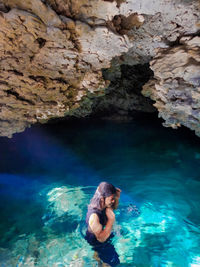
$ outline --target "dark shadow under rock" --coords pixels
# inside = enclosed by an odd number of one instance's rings
[[[135,66],[123,65],[120,66],[120,75],[114,78],[110,74],[110,69],[103,70],[104,80],[112,80],[109,86],[106,90],[105,96],[100,97],[94,100],[93,107],[93,111],[92,116],[103,117],[114,119],[131,119],[135,113],[141,112],[145,112],[150,113],[156,111],[153,105],[153,101],[145,97],[141,93],[142,87],[152,76],[153,78],[153,73],[148,64],[141,65],[141,64]]]

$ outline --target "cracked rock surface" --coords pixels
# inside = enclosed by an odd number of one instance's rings
[[[170,48],[171,42],[175,41],[182,36],[194,34],[198,32],[200,24],[199,13],[199,1],[139,0],[118,1],[88,0],[0,0],[0,119],[0,135],[11,137],[13,133],[22,131],[27,127],[37,122],[43,123],[52,118],[68,116],[87,116],[94,111],[109,110],[109,107],[119,113],[141,110],[147,112],[154,111],[149,102],[138,91],[138,85],[129,81],[124,75],[120,65],[135,66],[135,74],[129,71],[129,75],[136,75],[141,65],[147,64],[153,57],[158,58],[155,48],[164,48],[165,53],[176,53],[175,48]],[[164,108],[162,118],[168,118],[168,109]],[[185,121],[184,125],[188,127],[194,129],[193,124]],[[189,42],[181,45],[188,48],[193,45]],[[104,76],[102,70],[107,69],[110,75]],[[181,114],[183,118],[188,120],[192,117]],[[159,79],[155,73],[155,80],[160,83]],[[141,80],[139,75],[135,80]],[[168,125],[170,125],[169,120],[165,120]],[[191,48],[192,53],[197,50]],[[172,60],[178,60],[176,56]],[[192,66],[189,61],[188,66]]]
[[[153,112],[156,110],[153,106],[152,100],[151,102],[149,98],[144,98],[141,94],[141,90],[143,85],[153,76],[153,71],[149,68],[149,64],[145,64],[141,65],[137,65],[131,66],[125,65],[121,65],[117,71],[115,68],[115,75],[118,71],[118,77],[116,77],[112,80],[111,76],[110,69],[105,70],[104,77],[107,79],[111,78],[111,82],[105,93],[104,97],[96,98],[93,101],[94,105],[93,112],[94,116],[99,116],[107,119],[120,120],[129,120],[133,117],[136,112]]]
[[[160,115],[165,121],[164,126],[168,126],[174,128],[180,127],[182,125],[194,130],[197,135],[200,136],[200,37],[192,37],[188,36],[180,39],[180,44],[168,49],[159,49],[157,54],[151,62],[151,67],[154,72],[154,78],[149,81],[144,87],[143,92],[144,95],[149,97],[156,102],[154,105],[158,110]]]

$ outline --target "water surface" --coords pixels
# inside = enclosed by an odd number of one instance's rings
[[[85,230],[84,221],[88,203],[94,192],[97,185],[102,181],[108,181],[122,189],[121,201],[116,214],[115,235],[113,242],[120,258],[121,266],[140,266],[149,267],[168,266],[193,267],[200,266],[200,157],[200,141],[193,133],[186,130],[177,131],[163,128],[153,116],[137,117],[134,122],[85,121],[65,122],[49,125],[37,126],[27,129],[24,133],[16,134],[13,139],[0,138],[0,209],[1,213],[0,232],[0,267],[21,266],[78,266],[98,266],[93,257],[93,252],[82,236]],[[134,204],[138,207],[140,214],[134,212]]]

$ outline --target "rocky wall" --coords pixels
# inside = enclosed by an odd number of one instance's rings
[[[200,36],[193,37],[189,36],[180,38],[179,44],[175,44],[174,47],[166,49],[159,49],[157,54],[151,62],[151,68],[154,73],[154,78],[149,81],[143,88],[143,94],[155,101],[154,105],[159,112],[159,116],[165,119],[164,126],[175,128],[179,127],[183,125],[195,131],[195,133],[200,137]]]
[[[197,33],[199,26],[199,1],[139,0],[119,1],[89,0],[0,0],[0,7],[0,135],[11,137],[13,133],[22,131],[27,127],[37,122],[43,123],[52,118],[74,115],[79,116],[87,116],[93,112],[95,103],[105,103],[104,99],[96,102],[95,98],[111,98],[107,103],[116,103],[116,107],[120,109],[120,102],[118,98],[119,86],[116,86],[116,93],[110,95],[109,82],[119,78],[123,80],[120,64],[139,65],[148,63],[156,54],[155,48],[167,48],[182,35]],[[141,95],[133,101],[133,93],[129,102],[129,108],[135,101],[144,111],[153,110],[148,108],[149,103]],[[102,73],[103,69],[108,69],[113,77],[107,79]],[[128,103],[129,94],[125,94]],[[107,104],[108,109],[111,104]]]

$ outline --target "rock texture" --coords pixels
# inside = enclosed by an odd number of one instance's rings
[[[150,110],[148,101],[132,92],[138,91],[137,86],[131,88],[131,96],[129,102],[129,94],[124,94],[125,100],[120,102],[118,96],[120,92],[110,94],[111,88],[122,77],[120,64],[135,65],[146,64],[156,55],[155,48],[167,48],[181,36],[196,33],[199,28],[199,1],[173,1],[163,0],[159,1],[133,0],[126,1],[80,0],[0,0],[0,7],[0,130],[0,135],[11,137],[13,133],[22,131],[27,127],[36,122],[45,122],[52,118],[61,117],[72,115],[77,116],[87,116],[95,109],[94,104],[98,103],[97,111],[105,107],[105,101],[96,99],[112,97],[112,99],[106,102],[107,107],[114,102],[116,109],[120,108],[120,103],[126,106],[125,110]],[[110,77],[105,78],[102,73],[105,68],[111,73]],[[133,101],[133,95],[138,96]],[[103,103],[101,108],[98,104]],[[111,80],[111,87],[108,86]],[[137,107],[141,104],[141,108]]]
[[[151,68],[154,72],[154,78],[149,81],[144,87],[143,94],[156,102],[154,105],[158,110],[160,115],[165,121],[164,126],[168,126],[174,128],[180,127],[182,125],[194,130],[197,135],[200,136],[200,37],[194,37],[188,36],[180,39],[180,44],[168,49],[159,49],[157,54],[151,62]]]
[[[153,106],[153,102],[148,98],[145,99],[141,94],[141,90],[143,85],[153,76],[153,71],[149,68],[149,64],[144,64],[131,66],[125,65],[121,65],[117,71],[115,68],[115,74],[118,73],[118,76],[112,79],[112,73],[110,69],[104,71],[103,73],[106,80],[111,80],[111,82],[105,93],[104,97],[95,98],[93,101],[93,109],[92,113],[95,117],[98,116],[108,119],[119,120],[129,120],[133,118],[136,112],[153,112],[157,110]]]

